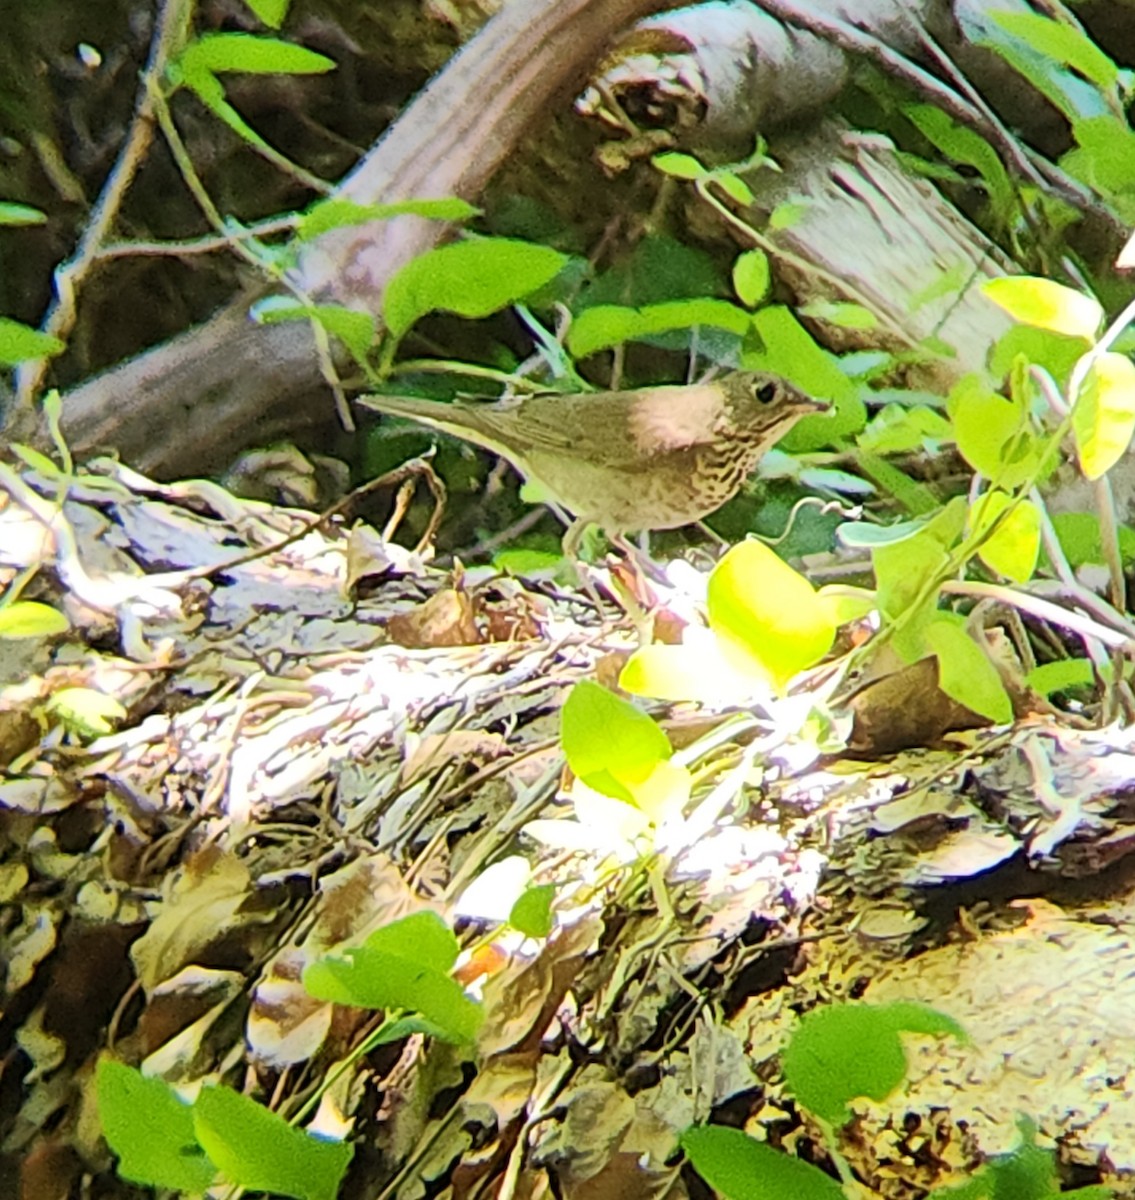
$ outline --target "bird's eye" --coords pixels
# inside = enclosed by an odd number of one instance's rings
[[[754,393],[757,400],[764,405],[770,404],[776,397],[778,388],[774,382],[767,382],[754,389]]]

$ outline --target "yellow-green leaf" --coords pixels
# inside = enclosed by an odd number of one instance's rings
[[[754,307],[767,295],[771,280],[771,272],[767,255],[760,248],[743,252],[734,262],[732,272],[733,287],[742,303],[749,307]]]
[[[1040,551],[1041,523],[1040,512],[1032,502],[1025,500],[1018,502],[1011,512],[1001,517],[1012,500],[1004,491],[994,490],[983,496],[975,507],[974,526],[976,530],[988,529],[1001,519],[996,529],[981,546],[978,552],[980,557],[991,569],[1019,584],[1029,580],[1035,570]]]
[[[826,606],[831,621],[838,627],[853,621],[860,620],[877,610],[878,602],[875,592],[871,590],[847,585],[826,585],[818,590],[818,598],[822,604]]]
[[[35,601],[15,601],[0,610],[0,638],[31,638],[52,636],[66,631],[70,626],[66,615],[49,606]]]
[[[995,393],[976,376],[967,376],[954,387],[947,403],[959,452],[976,471],[1007,486],[1014,486],[1025,481],[1037,467],[1039,453],[1027,423],[1027,415],[1022,406]]]
[[[1089,479],[1099,479],[1126,453],[1135,429],[1135,366],[1126,356],[1109,352],[1097,359],[1088,370],[1073,409],[1072,417],[1074,434],[1081,468]]]
[[[938,661],[940,690],[953,699],[997,725],[1011,722],[1013,715],[1011,703],[995,667],[982,649],[968,634],[958,621],[944,615],[923,629],[923,639]]]
[[[775,686],[782,689],[795,674],[821,660],[832,646],[836,629],[827,604],[819,599],[812,585],[760,541],[747,541],[731,549],[714,570],[708,584],[708,610],[710,626],[719,636],[746,652]]]
[[[1047,279],[1032,277],[1018,276],[993,279],[982,285],[984,293],[1016,320],[1022,323],[1047,329],[1057,333],[1094,339],[1105,315],[1098,301],[1075,290]]]

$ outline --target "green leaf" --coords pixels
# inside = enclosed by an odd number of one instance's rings
[[[338,305],[302,305],[285,296],[270,296],[254,304],[249,314],[260,323],[267,325],[305,319],[315,321],[329,333],[340,340],[358,363],[365,364],[377,335],[375,319],[368,313]]]
[[[280,39],[241,33],[206,33],[189,43],[176,63],[187,80],[224,72],[263,74],[316,74],[328,72],[337,66],[334,60],[306,48]]]
[[[375,930],[368,936],[365,945],[369,949],[398,956],[442,973],[452,970],[459,953],[459,944],[453,931],[437,913],[429,910],[410,914]]]
[[[771,282],[771,271],[767,255],[761,249],[753,249],[738,256],[733,265],[732,272],[732,280],[734,289],[741,302],[751,308],[756,307],[767,295]]]
[[[651,160],[653,166],[664,174],[676,178],[688,180],[695,180],[705,177],[709,172],[697,159],[689,155],[677,152],[664,152],[653,156]]]
[[[529,577],[555,569],[563,560],[563,553],[518,547],[499,551],[493,555],[492,563],[495,569],[504,573],[519,577]]]
[[[824,322],[842,328],[867,331],[876,329],[879,324],[877,315],[865,306],[854,303],[817,300],[805,304],[797,310],[799,315]]]
[[[66,348],[65,343],[54,337],[42,333],[22,323],[6,318],[0,317],[0,366],[13,366],[21,362],[42,357],[53,357],[63,352]]]
[[[1041,537],[1041,513],[1030,500],[1022,500],[1003,518],[995,531],[979,548],[979,556],[990,568],[1017,583],[1024,583],[1033,576],[1039,556]],[[1010,505],[1012,499],[1003,491],[993,490],[981,497],[974,509],[973,524],[976,532],[992,527]]]
[[[978,171],[989,195],[993,213],[1002,224],[1007,224],[1017,206],[1016,191],[997,151],[979,134],[967,127],[958,124],[942,110],[932,105],[915,104],[903,107],[904,113],[926,138],[934,144],[942,153],[956,161],[973,167]]]
[[[574,357],[581,358],[630,340],[641,340],[673,330],[706,327],[725,329],[740,336],[748,330],[750,317],[744,310],[725,301],[707,297],[668,301],[636,309],[622,306],[604,305],[586,308],[573,320],[566,339],[567,347]]]
[[[16,639],[49,637],[65,632],[70,628],[69,620],[64,614],[47,605],[32,601],[15,601],[0,609],[0,638]]]
[[[856,1003],[834,1004],[812,1010],[802,1017],[781,1058],[785,1080],[794,1097],[813,1114],[837,1127],[850,1119],[849,1101],[862,1096],[882,1102],[902,1083],[908,1066],[899,1033],[949,1035],[966,1042],[966,1035],[956,1021],[922,1004],[899,1002],[880,1006]]]
[[[1028,686],[1043,696],[1050,697],[1060,692],[1078,689],[1096,687],[1097,675],[1091,660],[1084,658],[1072,658],[1059,660],[1037,666],[1026,675],[1025,681]]]
[[[1072,118],[1072,131],[1077,147],[1060,157],[1059,165],[1110,200],[1122,219],[1129,224],[1135,220],[1135,134],[1114,116],[1108,114],[1085,118]]]
[[[32,470],[40,474],[47,480],[62,484],[66,484],[66,474],[51,459],[34,448],[21,443],[13,443],[8,447],[22,462]]]
[[[420,255],[398,271],[389,282],[383,299],[385,322],[393,337],[402,337],[419,318],[434,310],[450,311],[467,318],[483,318],[532,294],[550,282],[569,262],[567,257],[552,248],[512,239],[478,238],[443,246]]]
[[[916,517],[930,514],[938,509],[940,502],[930,488],[914,479],[879,455],[861,449],[856,456],[861,473],[882,491],[892,497],[909,514]]]
[[[853,621],[861,620],[877,610],[878,604],[876,595],[873,590],[840,584],[822,586],[817,593],[818,597],[827,608],[831,621],[838,627]]]
[[[466,221],[480,214],[480,209],[456,197],[433,199],[414,199],[386,204],[361,204],[339,197],[332,197],[314,203],[301,218],[297,226],[296,235],[299,241],[307,242],[332,229],[349,227],[403,215],[414,215],[429,219],[450,222]]]
[[[635,649],[620,673],[618,686],[630,694],[678,702],[686,701],[713,704],[746,703],[756,693],[768,692],[769,673],[755,662],[747,648],[726,637],[712,636],[692,643],[678,645],[655,643]]]
[[[981,285],[981,290],[1017,321],[1070,336],[1094,339],[1105,315],[1098,301],[1073,289],[1044,278],[1013,276],[990,280]]]
[[[712,174],[714,182],[725,192],[727,196],[740,206],[746,207],[755,203],[755,196],[747,184],[738,176],[732,172],[716,171]]]
[[[929,449],[938,443],[952,440],[954,435],[953,427],[940,411],[921,405],[910,407],[898,404],[889,404],[879,411],[866,428],[858,435],[856,442],[861,449],[876,454],[908,453],[913,451]]]
[[[775,687],[782,689],[794,675],[820,661],[832,647],[836,630],[827,604],[819,599],[811,583],[759,541],[748,541],[733,547],[712,572],[708,586],[707,605],[710,628],[721,637],[745,652]]]
[[[561,744],[569,766],[575,775],[598,792],[634,804],[633,783],[649,776],[658,764],[668,762],[673,752],[665,734],[651,718],[631,704],[594,682],[585,680],[577,683],[569,694],[561,713]]]
[[[769,306],[752,315],[753,340],[745,344],[741,364],[745,369],[764,370],[783,376],[802,390],[819,399],[832,399],[835,413],[803,417],[781,443],[783,449],[796,453],[813,451],[857,434],[866,425],[866,409],[856,385],[841,371],[833,356],[819,346],[791,311],[783,306]]]
[[[721,289],[720,268],[709,255],[666,235],[648,234],[639,241],[630,252],[593,280],[583,291],[573,310],[577,316],[584,309],[600,304],[639,306],[692,296],[718,296]]]
[[[948,557],[942,544],[924,528],[915,534],[897,541],[876,545],[872,550],[872,560],[875,574],[879,607],[884,616],[893,620],[909,609],[926,586],[941,575],[948,562]]]
[[[84,736],[95,737],[111,732],[113,723],[125,719],[126,711],[118,700],[92,688],[75,686],[62,688],[52,693],[47,705],[47,712],[68,727]]]
[[[838,1182],[813,1165],[757,1141],[739,1130],[715,1126],[692,1126],[681,1134],[680,1145],[697,1173],[726,1200],[844,1200],[844,1193]]]
[[[412,915],[375,930],[361,946],[330,955],[309,964],[303,975],[304,988],[317,999],[366,1008],[410,1010],[422,1014],[446,1041],[461,1043],[473,1039],[484,1016],[479,1005],[467,997],[459,984],[448,973],[456,959],[457,943],[453,933],[436,914],[427,912]]]
[[[989,16],[1010,34],[1061,67],[1070,68],[1094,83],[1104,92],[1110,92],[1118,86],[1119,74],[1117,66],[1078,26],[1069,21],[1058,21],[1033,13],[990,10]]]
[[[1128,451],[1135,428],[1135,365],[1125,356],[1109,351],[1096,359],[1089,368],[1074,404],[1072,415],[1073,432],[1081,468],[1089,480],[1099,479]]]
[[[192,1109],[161,1079],[144,1077],[139,1071],[104,1057],[98,1064],[96,1075],[99,1118],[108,1144],[119,1159],[118,1173],[123,1179],[136,1183],[199,1195],[211,1185],[217,1174],[217,1168],[199,1144],[195,1134]]]
[[[301,1200],[335,1200],[340,1184],[350,1164],[354,1148],[346,1143],[317,1138],[289,1125],[282,1117],[243,1095],[225,1087],[208,1086],[201,1090],[192,1112],[197,1139],[230,1183],[251,1190],[271,1192]]]
[[[529,886],[516,901],[510,911],[509,924],[518,931],[528,937],[540,939],[548,937],[553,927],[552,906],[556,890],[554,884]]]
[[[777,205],[770,214],[767,225],[768,231],[774,232],[792,227],[805,217],[811,205],[806,201],[798,199],[794,201],[784,201]]]
[[[997,341],[990,356],[990,371],[995,379],[1001,379],[1010,373],[1016,359],[1022,357],[1029,363],[1046,369],[1061,388],[1065,385],[1075,364],[1091,346],[1091,340],[1082,336],[1072,337],[1032,326],[1014,324]]]
[[[285,20],[291,0],[246,0],[247,4],[261,22],[271,28],[280,28]]]
[[[47,220],[46,214],[37,208],[14,202],[2,201],[0,205],[0,226],[16,226],[20,227],[44,224]]]
[[[1099,519],[1093,513],[1069,512],[1052,514],[1052,521],[1062,548],[1074,570],[1087,563],[1105,564],[1100,533]],[[1122,524],[1118,530],[1119,551],[1125,568],[1135,562],[1135,530]]]
[[[940,613],[938,619],[927,625],[923,632],[925,642],[938,661],[938,684],[941,691],[959,703],[996,724],[1009,724],[1013,718],[1012,705],[997,670],[984,651],[965,630],[960,620]]]
[[[1031,432],[1024,407],[995,393],[975,374],[964,378],[952,389],[948,402],[948,409],[959,451],[973,469],[1009,489],[1024,483],[1039,469],[1041,448]]]

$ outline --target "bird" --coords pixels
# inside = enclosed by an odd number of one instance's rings
[[[357,398],[362,406],[380,413],[406,418],[470,442],[503,457],[574,518],[563,540],[565,556],[576,559],[580,537],[591,523],[617,538],[634,531],[672,529],[702,520],[736,494],[760,458],[804,416],[828,409],[779,376],[762,372],[732,371],[711,382],[573,394],[545,393],[494,401],[440,401],[376,393]]]

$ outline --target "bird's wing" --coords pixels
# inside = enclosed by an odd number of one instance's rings
[[[513,413],[508,423],[515,436],[522,436],[526,444],[536,449],[584,457],[598,465],[630,469],[645,459],[713,442],[715,421],[721,410],[721,397],[715,390],[675,386],[642,389],[631,392],[582,394],[574,396],[533,396]],[[482,417],[485,427],[495,426],[493,406]]]

